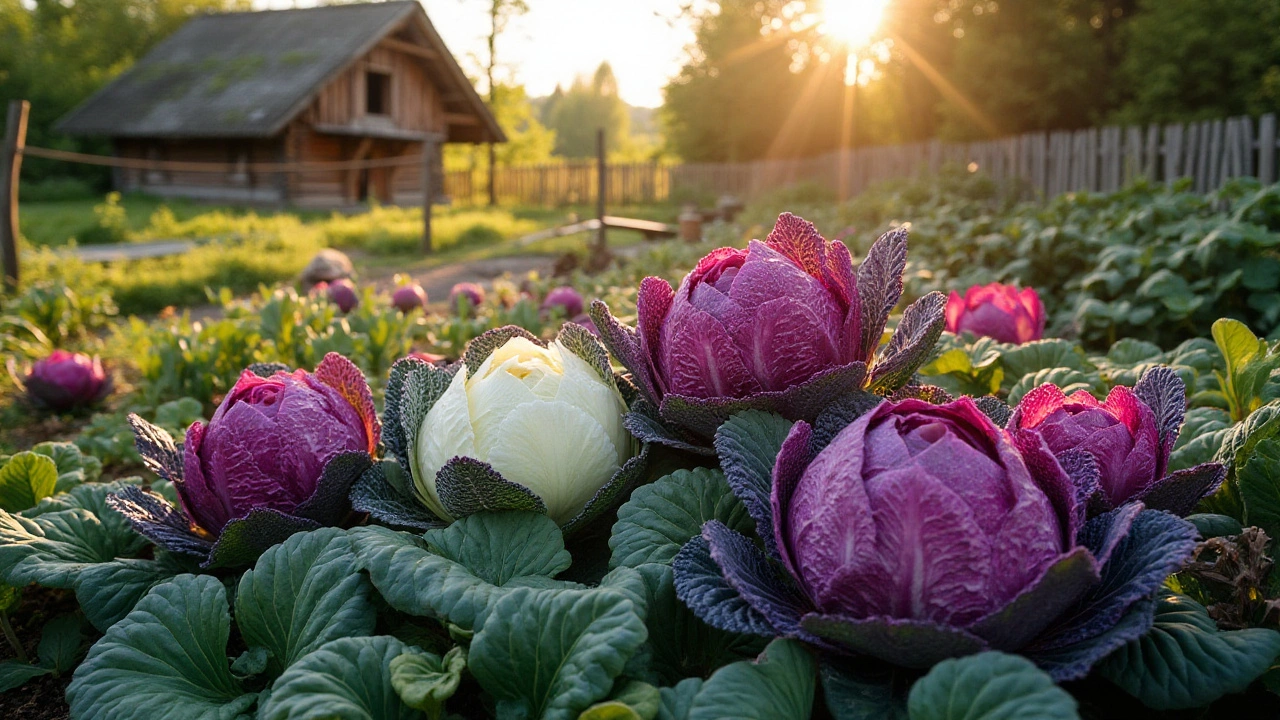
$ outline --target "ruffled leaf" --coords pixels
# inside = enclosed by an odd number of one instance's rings
[[[1012,414],[1012,408],[1003,401],[994,396],[989,395],[981,397],[975,399],[975,405],[998,427],[1006,427]]]
[[[603,382],[611,387],[617,387],[612,367],[607,351],[596,336],[582,326],[572,322],[567,322],[561,327],[556,339],[562,346],[584,361],[594,369]]]
[[[362,421],[369,444],[367,449],[370,454],[376,453],[381,437],[381,424],[377,416],[372,394],[367,381],[358,367],[347,358],[337,353],[331,352],[326,354],[315,370],[314,376],[321,382],[336,390],[356,411]]]
[[[394,527],[421,531],[444,525],[443,521],[438,518],[418,499],[402,466],[395,460],[386,459],[370,465],[351,488],[350,500],[353,510],[360,512],[365,512],[380,522]]]
[[[714,628],[733,633],[774,637],[779,634],[766,617],[752,607],[733,586],[729,584],[719,566],[711,556],[709,543],[699,534],[685,544],[672,562],[675,589],[678,597],[698,618]]]
[[[773,470],[778,453],[791,430],[793,423],[777,415],[756,411],[747,411],[733,416],[716,431],[715,444],[725,479],[755,521],[757,533],[772,553],[774,546],[773,511],[771,505]]]
[[[1118,685],[1152,709],[1168,710],[1206,706],[1223,695],[1242,691],[1269,668],[1280,653],[1280,632],[1258,628],[1226,632],[1220,631],[1203,606],[1178,593],[1165,592],[1160,595],[1154,625],[1150,632],[1129,643],[1102,662],[1098,668],[1100,674]]]
[[[524,486],[506,480],[486,462],[467,457],[455,457],[447,462],[437,473],[436,490],[445,510],[456,519],[485,511],[531,511],[545,514],[548,510],[542,499]]]
[[[1181,428],[1186,414],[1186,386],[1182,379],[1171,367],[1155,367],[1146,371],[1134,388],[1133,393],[1153,411],[1157,425],[1160,446],[1166,454],[1171,450]]]
[[[512,338],[521,337],[541,347],[546,347],[546,343],[526,330],[516,325],[508,325],[484,332],[469,342],[463,356],[462,361],[467,368],[468,376],[474,375],[486,359],[496,350],[501,347]]]
[[[313,494],[294,509],[290,514],[300,518],[312,520],[321,525],[332,526],[340,524],[347,519],[351,510],[349,497],[353,486],[374,462],[366,452],[346,452],[335,456],[326,464]]]
[[[805,630],[835,646],[874,657],[898,665],[915,668],[927,668],[947,658],[972,654],[987,648],[983,640],[961,628],[941,625],[932,622],[880,617],[876,618],[856,618],[812,613],[803,617],[801,624]]]
[[[868,360],[872,358],[878,346],[890,314],[900,300],[903,290],[903,274],[906,265],[908,233],[906,229],[896,229],[883,234],[871,247],[857,270],[857,285],[862,316],[862,337],[860,357]]]
[[[894,689],[894,674],[902,672],[877,661],[846,661],[827,656],[823,661],[819,669],[826,705],[835,720],[908,720],[906,701]]]
[[[107,500],[108,505],[127,519],[135,531],[159,546],[172,552],[206,558],[213,547],[213,540],[207,536],[194,531],[190,520],[178,509],[156,494],[134,487],[125,487],[110,496]]]
[[[873,367],[870,382],[872,392],[886,394],[899,388],[909,382],[916,371],[929,358],[945,327],[945,313],[946,297],[940,292],[934,291],[920,298],[906,309],[887,346]]]
[[[443,657],[430,653],[407,652],[393,659],[390,664],[391,684],[403,702],[410,707],[424,712],[430,720],[437,720],[442,716],[444,704],[457,690],[467,663],[467,653],[463,647],[453,647]]]
[[[707,541],[709,554],[719,567],[726,582],[781,635],[800,636],[800,618],[813,607],[789,577],[746,537],[716,520],[710,520],[703,526],[702,537]]]
[[[321,527],[319,523],[308,519],[293,516],[268,508],[254,508],[245,517],[233,520],[225,525],[202,567],[207,569],[243,567],[252,564],[268,549],[284,541],[295,533],[310,531]]]
[[[612,553],[610,567],[637,567],[646,563],[670,564],[688,539],[700,535],[704,522],[715,519],[740,532],[748,532],[752,527],[751,519],[740,500],[733,494],[722,473],[708,468],[698,468],[691,470],[679,470],[652,483],[636,489],[630,500],[619,509],[609,542]]]
[[[564,548],[562,533],[550,518],[534,512],[482,513],[458,520],[447,527],[427,532],[425,540],[383,528],[369,527],[352,530],[352,539],[361,565],[386,601],[393,607],[408,614],[430,616],[466,629],[481,624],[494,602],[510,588],[523,586],[564,587],[568,585],[550,579],[569,567],[571,558]]]
[[[608,693],[615,679],[648,636],[645,625],[632,600],[620,592],[603,589],[548,592],[525,588],[512,591],[500,600],[471,643],[469,669],[482,687],[497,700],[497,715],[507,717],[535,717],[550,720],[570,720]]]
[[[165,430],[149,423],[136,414],[129,414],[127,419],[134,432],[136,448],[146,467],[164,479],[179,484],[183,478],[183,458],[181,449],[176,445],[171,435]]]
[[[181,575],[152,589],[124,619],[114,625],[90,650],[86,659],[77,669],[66,694],[74,717],[92,720],[128,720],[140,717],[166,719],[233,720],[251,707],[257,695],[245,691],[229,670],[226,652],[230,631],[230,619],[225,591],[220,581],[210,576]]]
[[[645,478],[650,452],[650,445],[642,445],[640,453],[630,459],[612,475],[610,479],[597,491],[578,514],[564,525],[562,529],[566,535],[571,535],[614,506],[622,499],[628,497]]]
[[[271,653],[266,671],[276,677],[298,659],[329,641],[342,637],[369,635],[374,631],[376,616],[370,597],[371,587],[367,578],[359,572],[350,541],[345,532],[330,527],[311,532],[297,534],[265,552],[255,565],[241,577],[235,598],[235,618],[247,645],[264,647]]]
[[[1205,463],[1188,469],[1176,471],[1155,483],[1137,498],[1147,507],[1154,510],[1162,510],[1180,516],[1186,516],[1192,512],[1200,500],[1215,493],[1226,479],[1226,467],[1218,463]]]
[[[996,652],[985,653],[941,662],[912,687],[907,701],[911,720],[992,720],[1010,718],[1035,718],[1039,720],[1075,720],[1079,718],[1076,701],[1069,693],[1056,685],[1051,677],[1023,657]]]
[[[638,440],[643,443],[656,444],[700,455],[715,455],[713,448],[698,444],[705,441],[692,437],[676,428],[668,427],[659,417],[657,408],[646,400],[640,398],[632,406],[632,410],[624,415],[624,427]]]
[[[883,402],[885,398],[869,393],[860,391],[840,398],[825,409],[814,422],[812,428],[811,453],[815,455],[823,449],[848,425]]]
[[[859,390],[865,377],[866,367],[861,361],[826,370],[799,384],[782,391],[761,392],[744,398],[720,398],[702,399],[669,394],[663,400],[659,411],[662,418],[706,437],[712,437],[719,426],[735,414],[749,410],[758,410],[777,413],[789,419],[812,421],[828,406],[843,395]]]
[[[264,720],[299,720],[333,718],[374,718],[378,720],[418,720],[420,713],[403,702],[392,686],[390,664],[406,653],[418,652],[393,636],[338,638],[322,646],[288,668],[274,683],[258,715]]]

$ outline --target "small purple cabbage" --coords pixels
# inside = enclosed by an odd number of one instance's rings
[[[451,289],[449,296],[449,302],[451,309],[457,309],[459,297],[464,297],[468,301],[469,307],[469,312],[479,308],[485,302],[485,292],[483,287],[478,284],[469,282],[462,282],[454,285]]]
[[[1223,464],[1209,463],[1169,474],[1168,462],[1185,416],[1185,384],[1175,371],[1166,367],[1150,368],[1132,390],[1123,386],[1113,387],[1103,403],[1083,389],[1068,396],[1051,383],[1035,388],[1024,395],[1007,424],[1012,431],[1027,430],[1036,432],[1064,465],[1086,452],[1092,462],[1088,472],[1096,477],[1096,491],[1090,495],[1090,507],[1096,512],[1106,511],[1133,500],[1140,500],[1149,508],[1165,510],[1184,516],[1191,512],[1200,499],[1216,491],[1227,475]]]
[[[418,284],[414,283],[398,287],[392,294],[392,303],[400,312],[407,314],[426,305],[428,300],[427,292]]]
[[[359,297],[355,287],[350,280],[343,278],[329,283],[327,289],[327,298],[337,306],[343,314],[351,312],[359,303]]]
[[[592,314],[605,345],[631,373],[639,389],[663,422],[693,433],[684,440],[696,444],[735,411],[750,409],[772,410],[790,419],[813,420],[828,404],[850,392],[867,389],[886,395],[906,383],[936,342],[945,322],[942,293],[930,293],[907,308],[887,349],[877,356],[885,324],[902,295],[907,239],[904,229],[888,232],[873,244],[856,273],[849,250],[840,242],[826,242],[812,223],[785,212],[765,241],[751,240],[747,249],[720,248],[705,256],[675,289],[659,277],[644,278],[638,292],[636,329],[623,327],[598,300],[592,306]]]
[[[137,531],[176,553],[208,554],[208,564],[237,564],[296,531],[342,523],[351,512],[347,498],[350,486],[372,462],[381,430],[374,408],[372,394],[360,370],[343,356],[330,352],[312,374],[301,370],[262,377],[246,370],[206,424],[192,423],[182,446],[176,448],[166,433],[131,415],[139,450],[149,467],[174,484],[182,513],[134,487],[115,494],[112,506],[130,519]],[[223,539],[230,537],[234,547],[223,548]],[[243,526],[232,534],[232,525]]]
[[[109,394],[113,386],[110,375],[105,370],[99,358],[62,350],[55,350],[48,357],[35,362],[23,382],[28,397],[35,406],[58,412],[63,412],[92,406],[98,403]]]
[[[582,314],[584,309],[584,300],[577,290],[569,286],[560,286],[548,292],[542,303],[541,308],[545,313],[557,307],[561,309],[564,317],[572,319]]]
[[[1026,654],[1060,680],[1082,677],[1093,664],[1152,625],[1151,594],[1193,551],[1197,532],[1187,521],[1131,503],[1088,522],[1074,482],[1035,433],[1012,434],[995,426],[968,397],[939,406],[915,399],[882,402],[845,426],[822,448],[808,423],[796,422],[778,454],[770,488],[741,479],[751,471],[736,457],[722,455],[726,477],[755,519],[766,549],[714,519],[681,550],[675,562],[677,594],[701,619],[721,629],[800,638],[820,648],[868,655],[906,667],[928,667],[943,659],[992,649]]]

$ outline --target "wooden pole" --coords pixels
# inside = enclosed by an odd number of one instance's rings
[[[433,253],[432,232],[432,207],[435,194],[434,169],[438,146],[438,142],[434,136],[429,136],[424,140],[422,153],[423,221],[422,250],[425,255]]]
[[[604,218],[606,213],[607,173],[605,137],[605,131],[602,127],[597,129],[597,169],[598,173],[597,206],[597,217],[599,221],[599,227],[597,231],[597,247],[602,253],[607,247],[607,232],[604,223]]]
[[[3,280],[5,289],[11,293],[17,290],[19,279],[19,270],[17,245],[19,233],[18,213],[19,178],[30,104],[24,100],[11,100],[8,106],[4,140],[0,150],[0,253],[3,257]]]

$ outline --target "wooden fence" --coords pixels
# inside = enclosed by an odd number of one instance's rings
[[[608,166],[608,203],[613,205],[734,196],[746,201],[770,191],[802,182],[829,188],[846,198],[876,182],[938,171],[947,163],[986,173],[997,182],[1020,181],[1034,193],[1046,197],[1074,191],[1115,191],[1141,176],[1168,184],[1187,177],[1196,192],[1212,192],[1234,177],[1251,176],[1265,183],[1277,182],[1277,117],[1270,113],[1259,118],[1239,117],[1198,122],[1146,126],[1112,126],[1071,131],[1036,132],[990,141],[967,143],[926,142],[862,148],[796,160],[765,160],[740,163],[628,164]],[[496,180],[499,202],[553,206],[595,203],[598,174],[594,162],[572,162],[556,165],[500,168]],[[446,192],[461,204],[484,201],[484,182],[478,175],[465,171],[446,174]]]

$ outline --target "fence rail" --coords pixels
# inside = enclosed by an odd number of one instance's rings
[[[797,160],[764,160],[740,163],[618,164],[608,166],[608,203],[618,205],[732,195],[748,200],[774,189],[803,182],[829,188],[844,198],[856,194],[875,182],[939,171],[944,165],[954,163],[984,172],[997,181],[1019,181],[1045,198],[1072,191],[1114,191],[1140,177],[1169,184],[1187,177],[1196,192],[1212,192],[1234,177],[1251,176],[1267,183],[1277,182],[1277,122],[1274,113],[1257,117],[1236,117],[1199,122],[1141,126],[1111,126],[1071,131],[1035,132],[988,141],[967,143],[928,142],[861,148]],[[597,170],[594,162],[571,162],[557,165],[499,168],[495,181],[499,201],[531,205],[556,206],[594,203],[597,191]],[[477,173],[463,171],[446,173],[445,192],[461,204],[484,201],[484,182]]]

